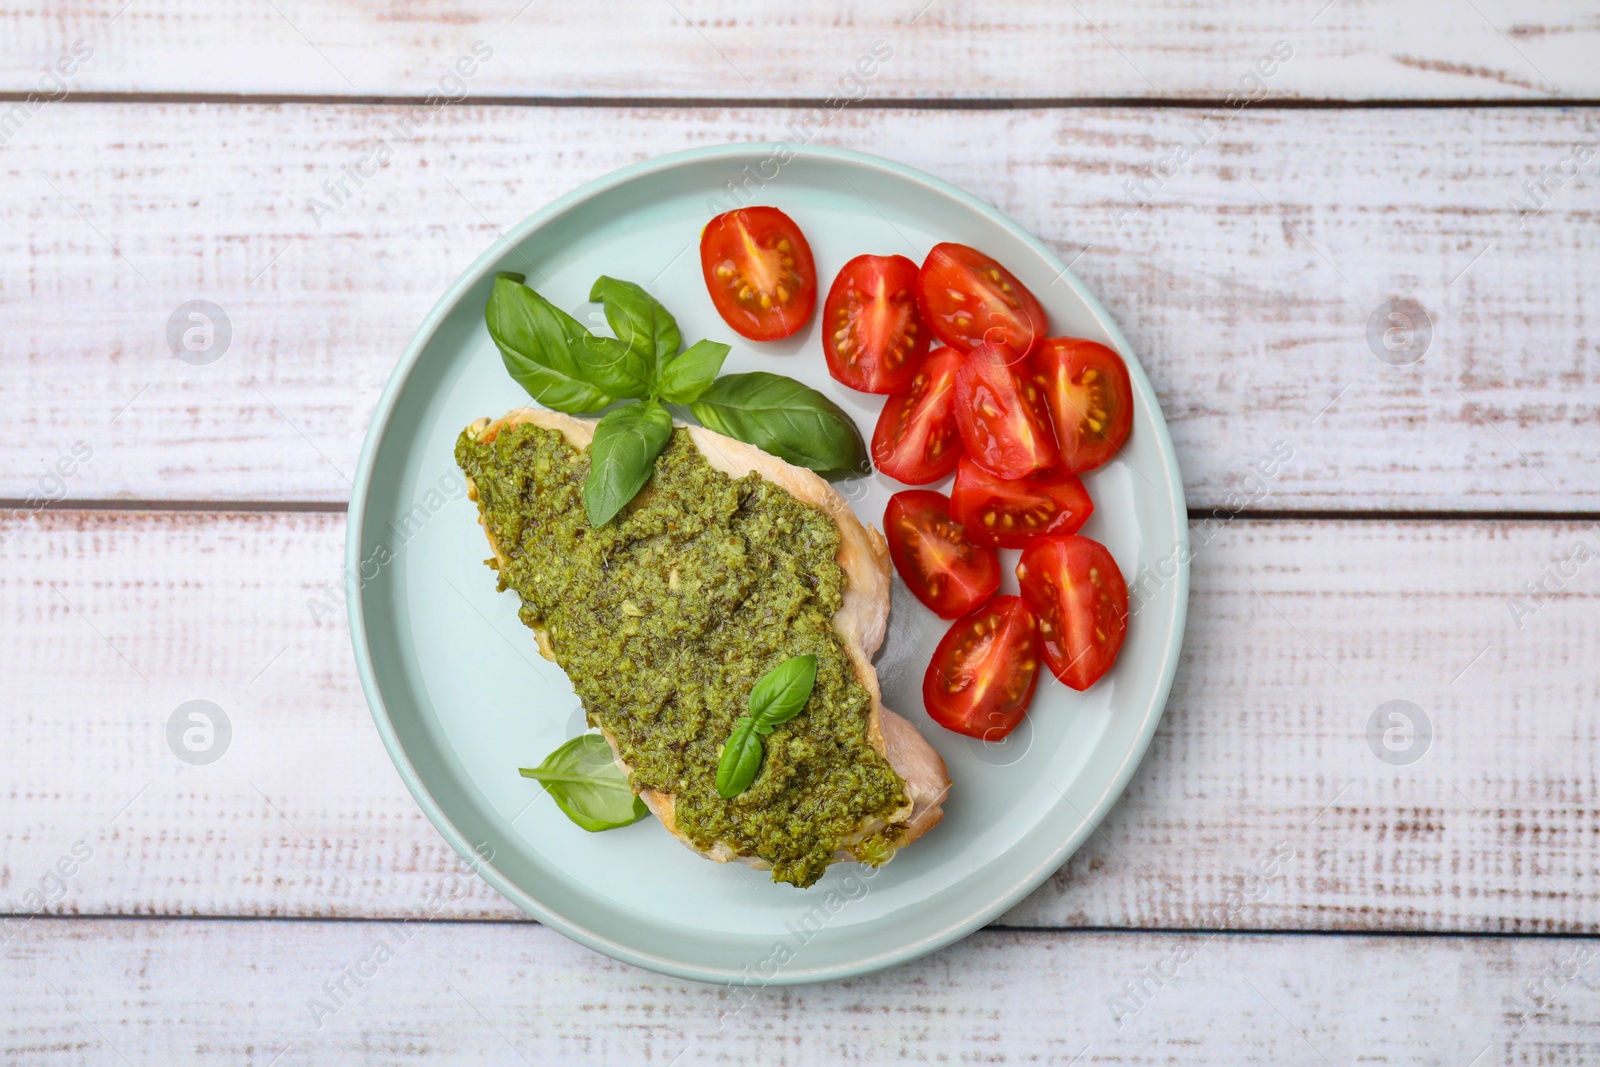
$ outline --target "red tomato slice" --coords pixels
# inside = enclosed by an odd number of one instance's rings
[[[890,394],[908,389],[927,352],[930,334],[921,324],[916,301],[917,265],[907,257],[862,255],[849,261],[836,278],[825,301],[823,318],[824,350],[831,375],[849,388],[871,393]]]
[[[1129,601],[1125,580],[1107,548],[1090,538],[1075,536],[1039,538],[1024,550],[1016,570],[1023,596],[1038,614],[1044,659],[1056,677],[1075,690],[1085,690],[1112,668],[1126,634]]]
[[[1111,347],[1083,339],[1058,338],[1042,340],[1030,356],[1035,383],[1043,392],[1050,411],[1061,456],[1062,469],[1075,473],[1090,470],[1107,462],[1118,452],[1130,433],[1133,411],[1132,387],[1124,361]]]
[[[932,490],[904,490],[891,497],[884,516],[885,534],[891,557],[903,581],[919,600],[943,619],[956,619],[986,602],[997,591],[1002,573],[995,549],[972,544],[963,528],[949,517],[949,498]]]
[[[1025,354],[1048,330],[1046,315],[1038,300],[1017,278],[992,258],[970,247],[952,242],[935,245],[923,263],[918,280],[918,298],[923,320],[942,342],[962,350],[971,350],[984,343],[1003,343]]]
[[[1054,470],[1044,471],[1015,480],[998,479],[974,462],[966,455],[960,461],[951,495],[951,516],[966,528],[968,537],[977,544],[1022,549],[1038,536],[1074,534],[1084,525],[1095,507],[1079,476]]]
[[[957,426],[966,450],[973,460],[999,478],[1014,479],[1054,465],[1059,457],[1045,404],[1024,360],[1013,349],[985,344],[969,353],[957,371],[955,382],[955,409]]]
[[[727,212],[713,218],[702,233],[700,250],[703,274],[714,305],[726,323],[744,337],[758,341],[779,339],[796,333],[810,318],[816,302],[817,275],[810,247],[797,225],[784,213],[773,207],[750,207]]]
[[[1039,624],[1030,606],[1017,596],[995,596],[984,607],[956,621],[938,645],[923,681],[924,703],[932,719],[948,729],[987,741],[999,741],[1012,731],[1025,715],[1037,685],[1039,657]]]
[[[953,471],[964,450],[955,419],[955,376],[965,356],[952,348],[939,348],[929,355],[905,392],[890,396],[881,412],[872,439],[872,457],[878,470],[904,483],[920,485],[936,481]]]

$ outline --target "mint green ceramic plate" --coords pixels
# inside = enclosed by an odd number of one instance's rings
[[[835,149],[808,148],[778,167],[774,145],[737,145],[694,150],[631,166],[574,191],[524,221],[474,263],[429,313],[387,385],[365,443],[350,509],[347,567],[360,584],[350,603],[355,655],[380,735],[409,789],[444,837],[498,890],[539,920],[602,953],[664,973],[711,981],[799,983],[864,974],[939,949],[1000,915],[1056,870],[1092,831],[1126,785],[1158,723],[1178,660],[1187,596],[1186,510],[1174,453],[1154,394],[1131,348],[1105,311],[1052,252],[995,209],[945,182],[885,160]],[[597,835],[578,829],[519,771],[584,729],[577,699],[560,669],[538,656],[532,636],[517,620],[515,594],[496,592],[484,539],[453,462],[453,444],[466,423],[527,404],[486,333],[483,311],[494,272],[515,270],[582,320],[604,321],[584,298],[602,272],[645,284],[677,316],[686,339],[707,337],[735,344],[726,370],[768,369],[802,379],[835,398],[870,436],[882,399],[841,388],[826,373],[815,318],[797,337],[764,346],[742,341],[719,320],[702,282],[696,243],[717,196],[749,174],[771,175],[753,201],[778,206],[798,222],[813,246],[823,293],[846,260],[864,252],[922,257],[935,242],[950,240],[977,246],[1008,266],[1043,301],[1055,333],[1103,340],[1127,357],[1136,396],[1135,428],[1121,458],[1085,478],[1098,508],[1084,532],[1107,544],[1129,580],[1146,575],[1119,662],[1108,676],[1082,695],[1045,676],[1025,724],[1003,743],[988,746],[937,727],[922,709],[919,684],[943,626],[896,582],[889,635],[877,662],[887,705],[907,716],[945,757],[954,783],[943,824],[877,871],[840,864],[809,891],[771,883],[758,871],[700,860],[651,820]],[[842,486],[863,522],[878,525],[895,482],[878,475]]]

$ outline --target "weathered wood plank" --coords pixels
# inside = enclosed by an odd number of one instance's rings
[[[35,89],[42,72],[81,39],[95,50],[70,81],[79,91],[419,95],[442,91],[506,96],[811,98],[864,93],[884,98],[1145,97],[1223,98],[1279,40],[1293,46],[1293,60],[1264,82],[1272,94],[1292,98],[1497,98],[1596,97],[1600,84],[1590,58],[1600,47],[1600,24],[1591,8],[1568,0],[1442,8],[1424,1],[1281,4],[1254,0],[1218,7],[1189,0],[1055,4],[1042,0],[981,4],[971,0],[921,0],[868,6],[837,2],[803,6],[699,0],[609,6],[428,1],[393,9],[287,2],[261,6],[197,5],[175,0],[79,0],[62,6],[8,5],[0,85],[15,92]],[[481,40],[493,55],[459,84],[440,81]],[[860,80],[850,78],[854,67],[876,44],[889,59]]]
[[[929,958],[867,978],[795,989],[709,986],[663,977],[610,961],[535,925],[444,924],[416,930],[405,943],[395,925],[300,922],[39,920],[0,950],[0,1014],[6,1063],[19,1065],[129,1062],[242,1065],[511,1063],[678,1064],[756,1062],[787,1067],[814,1064],[1158,1064],[1266,1065],[1397,1061],[1467,1065],[1591,1062],[1598,1054],[1594,942],[1565,939],[1494,939],[982,932]]]
[[[1600,498],[1596,320],[1585,271],[1600,255],[1600,186],[1584,176],[1548,192],[1545,211],[1521,220],[1507,202],[1598,134],[1592,111],[1454,110],[1251,112],[1226,125],[1171,182],[1132,195],[1125,188],[1188,136],[1194,111],[1062,110],[1011,112],[844,112],[825,127],[822,138],[917,164],[990,199],[1054,245],[1119,318],[1156,383],[1179,450],[1191,504],[1200,508],[1591,509]],[[376,396],[416,324],[453,277],[506,227],[558,194],[627,162],[696,144],[784,136],[792,111],[449,108],[330,219],[314,220],[306,201],[373,148],[394,108],[288,106],[95,105],[51,108],[7,144],[0,198],[1,417],[13,431],[0,455],[0,500],[39,493],[44,470],[81,437],[95,454],[65,489],[74,498],[341,500]],[[232,346],[219,363],[194,367],[173,357],[165,332],[176,307],[195,298],[220,304],[232,323]],[[1375,309],[1397,296],[1418,300],[1432,318],[1431,342],[1421,362],[1400,368],[1378,360],[1368,336]],[[1276,440],[1297,452],[1263,495],[1239,491]]]
[[[1562,523],[1238,522],[1214,533],[1197,526],[1190,627],[1167,717],[1128,793],[1087,847],[1003,922],[1023,926],[1593,933],[1596,929],[1597,733],[1597,566],[1572,554],[1580,538],[1600,554],[1600,531]],[[0,606],[0,900],[9,911],[79,914],[513,918],[513,908],[475,878],[435,909],[431,893],[457,861],[409,799],[376,738],[355,677],[342,613],[323,608],[340,580],[343,518],[334,514],[48,513],[25,524],[2,551]],[[231,721],[231,745],[210,765],[183,763],[169,746],[166,724],[180,703],[212,700]],[[1372,713],[1389,700],[1414,701],[1431,723],[1431,741],[1413,740],[1414,763],[1384,763],[1368,738]],[[64,878],[49,873],[76,846],[93,854]],[[1511,600],[1531,581],[1557,594],[1546,604]]]

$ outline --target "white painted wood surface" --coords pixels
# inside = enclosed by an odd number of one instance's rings
[[[1595,1004],[1599,564],[1566,565],[1600,509],[1600,344],[1592,295],[1600,211],[1593,161],[1551,180],[1600,136],[1600,14],[1576,3],[1132,0],[779,4],[692,0],[605,5],[431,0],[385,7],[278,0],[259,7],[161,0],[0,3],[0,626],[0,1061],[22,1064],[871,1063],[1429,1063],[1450,1067],[1600,1061]],[[928,959],[853,983],[744,995],[616,965],[525,919],[477,879],[465,879],[386,761],[355,679],[343,617],[309,608],[339,577],[349,473],[379,390],[416,323],[448,282],[504,229],[561,193],[628,162],[705,143],[792,138],[788,124],[843,92],[817,138],[921,166],[997,204],[1058,250],[1125,327],[1163,399],[1197,517],[1197,555],[1185,653],[1165,721],[1127,794],[1085,849],[998,924]],[[1131,212],[1128,183],[1146,179],[1204,113],[1170,102],[1221,102],[1280,40],[1280,59],[1249,106]],[[351,203],[319,228],[306,201],[374,147],[386,124],[439,91],[463,100],[435,111]],[[229,355],[208,368],[175,361],[163,335],[174,307],[195,298],[222,305],[235,331]],[[1421,363],[1386,366],[1366,339],[1372,309],[1397,296],[1422,302],[1434,332]],[[188,766],[167,748],[167,717],[192,698],[218,702],[235,732],[218,763]],[[1372,713],[1391,700],[1413,701],[1432,725],[1416,761],[1383,762]],[[336,1000],[324,990],[386,940],[397,954]],[[1296,455],[1270,483],[1249,483],[1250,463],[1282,440]],[[399,918],[440,918],[399,946]],[[1264,856],[1293,855],[1267,880],[1252,878]],[[1378,512],[1364,520],[1287,517],[1302,512]],[[318,1026],[311,997],[339,1008]]]
[[[1297,522],[1235,520],[1198,549],[1184,656],[1167,714],[1144,764],[1098,836],[1003,923],[1041,927],[1594,933],[1596,729],[1600,682],[1591,657],[1600,640],[1600,562],[1579,570],[1550,604],[1514,615],[1511,600],[1582,537],[1600,554],[1600,527],[1567,523]],[[0,891],[18,903],[80,839],[95,852],[47,910],[68,914],[392,917],[413,913],[457,859],[417,810],[376,741],[354,671],[342,612],[317,620],[342,567],[342,515],[48,512],[20,529],[5,551],[0,583],[0,676],[11,715],[0,721]],[[214,700],[231,720],[233,739],[221,761],[197,768],[176,760],[164,732],[173,709],[191,699]],[[1368,746],[1368,720],[1381,703],[1413,700],[1432,723],[1415,763],[1389,766]],[[477,880],[440,914],[464,918],[514,918],[515,910]],[[1250,881],[1259,861],[1286,846],[1296,857],[1263,888]]]
[[[1587,171],[1546,198],[1547,210],[1522,220],[1509,204],[1522,186],[1600,136],[1596,109],[1255,110],[1233,121],[1140,211],[1130,214],[1124,187],[1186,137],[1195,112],[1179,109],[842,112],[821,138],[919,165],[992,201],[1057,248],[1124,326],[1162,397],[1194,508],[1234,507],[1251,462],[1281,439],[1298,453],[1256,508],[1573,511],[1600,501],[1600,366],[1591,274],[1600,256],[1600,186]],[[450,281],[507,227],[578,184],[639,158],[710,142],[781,137],[794,112],[779,109],[447,108],[335,218],[317,222],[305,204],[345,167],[369,153],[394,110],[360,105],[63,104],[42,111],[4,148],[0,204],[0,357],[8,369],[0,410],[17,443],[0,453],[0,498],[27,498],[58,454],[82,437],[96,456],[67,486],[71,499],[341,501],[376,397],[417,322]],[[174,360],[164,334],[173,309],[191,298],[216,302],[232,320],[233,346],[220,363],[200,368]],[[1421,362],[1400,368],[1379,361],[1367,339],[1373,310],[1391,297],[1418,299],[1432,317],[1432,340]]]
[[[441,924],[417,928],[385,923],[34,920],[0,951],[0,994],[15,1021],[0,1045],[8,1065],[176,1063],[296,1067],[303,1064],[378,1063],[388,1065],[608,1063],[666,1065],[757,1063],[791,1067],[846,1064],[1189,1064],[1234,1067],[1362,1063],[1440,1064],[1589,1063],[1600,1053],[1593,983],[1600,949],[1590,940],[1432,938],[1408,942],[1361,936],[1225,936],[984,931],[940,954],[873,977],[799,989],[725,988],[669,979],[604,959],[537,925]],[[323,988],[344,981],[338,999]]]
[[[287,0],[261,5],[207,4],[184,0],[78,0],[60,5],[12,5],[0,54],[0,89],[35,90],[42,71],[80,40],[95,50],[70,83],[76,91],[417,96],[440,91],[440,79],[481,39],[494,56],[463,83],[474,94],[523,97],[815,98],[863,91],[875,98],[1224,98],[1278,40],[1292,45],[1295,58],[1265,83],[1272,95],[1294,99],[1539,99],[1600,97],[1600,75],[1591,59],[1600,49],[1600,21],[1592,7],[1552,0],[1474,0],[1470,3],[1246,0],[1221,6],[1178,0],[983,3],[978,0],[909,0],[804,4],[726,0],[632,0],[624,5],[432,0],[386,7]],[[844,79],[880,40],[893,57],[862,84]]]

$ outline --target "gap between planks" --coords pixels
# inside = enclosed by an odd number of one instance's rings
[[[1254,938],[1381,939],[1441,941],[1600,941],[1600,936],[1571,931],[1370,929],[1170,926],[1054,925],[1016,925],[997,920],[967,934],[967,938],[988,933],[1059,938],[1065,935],[1139,937],[1145,936]],[[391,926],[407,917],[391,915],[337,915],[201,913],[33,912],[0,910],[0,920],[20,920],[29,923],[196,923],[358,925]],[[536,927],[545,925],[533,917],[468,916],[417,920],[430,928]]]
[[[1157,109],[1209,110],[1230,107],[1224,98],[1204,99],[1177,97],[1015,97],[997,98],[868,98],[850,103],[852,110],[883,111],[993,111],[1071,109]],[[459,102],[486,107],[654,109],[816,109],[833,107],[828,98],[795,97],[609,96],[529,96],[484,94],[470,96]],[[432,97],[419,95],[177,92],[111,92],[76,92],[56,102],[67,105],[166,104],[369,106],[427,105]],[[1334,98],[1268,99],[1248,105],[1251,111],[1491,109],[1575,109],[1600,107],[1600,98],[1501,99],[1401,98],[1339,99]],[[37,92],[0,91],[0,103],[23,103]]]

